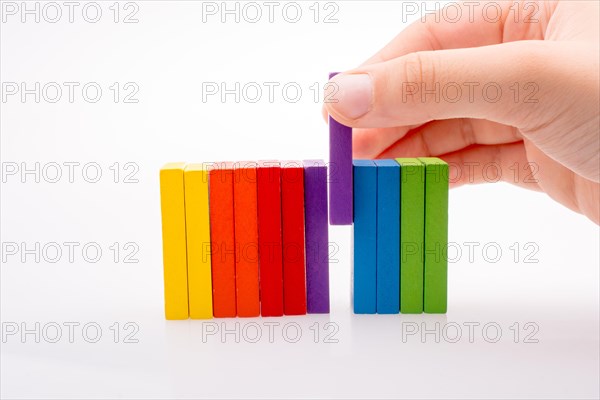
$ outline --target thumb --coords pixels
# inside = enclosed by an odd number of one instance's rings
[[[473,48],[419,52],[413,53],[385,62],[364,66],[334,77],[330,81],[337,92],[326,100],[326,109],[332,117],[345,125],[361,128],[372,128],[417,125],[433,120],[456,118],[472,118],[485,119],[518,127],[529,116],[540,108],[539,100],[545,79],[544,74],[549,66],[561,65],[549,43],[541,41],[522,41],[503,44]]]

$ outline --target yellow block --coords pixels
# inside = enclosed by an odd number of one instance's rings
[[[184,174],[185,186],[186,221],[188,268],[189,307],[190,317],[194,319],[209,319],[213,317],[210,239],[209,204],[209,173],[203,164],[190,164],[186,166]]]
[[[188,299],[186,233],[184,187],[184,173],[185,163],[168,163],[161,169],[160,174],[161,207],[162,219],[163,249],[164,277],[165,315],[167,320],[188,319]]]

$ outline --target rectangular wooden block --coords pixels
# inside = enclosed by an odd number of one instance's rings
[[[240,162],[235,164],[234,171],[234,207],[236,258],[236,295],[237,315],[241,317],[255,317],[260,315],[259,278],[258,221],[257,162]]]
[[[281,161],[282,206],[283,244],[283,271],[284,315],[301,315],[306,314],[306,288],[305,255],[304,208],[304,169],[301,161]]]
[[[330,221],[331,225],[351,225],[353,221],[352,218],[353,208],[352,204],[353,200],[352,159],[352,128],[343,125],[329,117],[330,150],[329,177],[329,195]],[[331,73],[329,77],[330,79],[338,73]]]
[[[304,160],[305,216],[306,265],[307,295],[307,310],[308,314],[319,313],[329,313],[330,309],[329,282],[329,260],[327,192],[327,167],[322,160]]]
[[[210,206],[211,255],[213,292],[213,315],[220,318],[236,316],[235,252],[234,229],[233,165],[233,164],[229,162],[225,163],[214,163],[209,170]]]
[[[161,207],[162,225],[163,249],[164,281],[165,315],[167,320],[185,319],[189,318],[188,304],[187,261],[184,182],[184,171],[185,163],[168,163],[161,169],[160,174]]]
[[[447,309],[447,252],[448,230],[448,164],[437,158],[418,158],[425,166],[425,228],[424,251],[424,312],[429,313],[446,313]]]
[[[377,314],[390,314],[399,313],[400,307],[400,168],[397,162],[393,160],[374,160],[377,171],[377,233],[376,258]]]
[[[259,265],[261,308],[261,316],[283,316],[283,276],[282,243],[281,200],[281,169],[278,161],[260,161],[257,173],[258,189]]]
[[[377,310],[377,287],[376,283],[377,267],[377,170],[374,162],[369,160],[353,160],[353,166],[354,186],[353,190],[354,196],[353,262],[353,300],[354,314],[374,314]]]
[[[424,271],[423,258],[423,247],[425,212],[425,166],[417,158],[398,158],[396,160],[400,166],[401,197],[400,204],[401,215],[400,220],[400,253],[401,257],[400,298],[400,313],[423,313],[423,275]]]
[[[185,204],[187,247],[187,273],[189,304],[189,314],[192,319],[209,319],[213,317],[212,298],[212,283],[210,237],[209,186],[209,173],[203,164],[188,164],[184,171],[185,193]]]

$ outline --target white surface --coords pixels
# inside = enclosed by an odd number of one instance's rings
[[[166,322],[163,318],[158,170],[165,161],[327,158],[327,128],[309,89],[316,81],[323,85],[327,71],[347,69],[363,61],[404,27],[398,2],[339,2],[338,24],[313,24],[308,3],[301,3],[306,16],[297,24],[287,23],[276,15],[276,23],[203,23],[200,2],[138,2],[137,24],[113,24],[110,3],[102,3],[103,17],[98,24],[85,23],[77,13],[74,23],[22,23],[12,16],[1,27],[1,82],[98,82],[104,90],[102,100],[90,105],[77,96],[73,104],[10,100],[1,103],[1,155],[3,163],[98,162],[104,177],[93,185],[75,174],[75,182],[25,182],[11,176],[1,187],[2,243],[97,242],[104,252],[99,263],[86,262],[78,251],[72,264],[66,254],[56,263],[8,256],[1,269],[1,317],[4,331],[14,323],[34,329],[36,321],[53,337],[52,322],[62,326],[64,336],[55,344],[31,334],[7,336],[1,345],[1,394],[3,398],[323,397],[599,398],[599,227],[541,195],[502,184],[461,188],[450,193],[450,242],[459,243],[464,255],[449,267],[449,313],[444,316],[353,316],[350,311],[350,228],[330,228],[330,240],[341,247],[331,268],[332,313],[328,316],[308,316],[300,318]],[[261,101],[257,104],[213,101],[202,103],[202,82],[299,82],[305,93],[298,103]],[[449,337],[458,323],[464,336],[454,344],[448,338],[401,336],[414,322],[432,330],[437,322]],[[135,82],[139,87],[138,104],[113,103],[109,86],[114,82]],[[137,163],[139,183],[112,183],[111,164]],[[258,325],[264,335],[258,343],[215,335],[202,338],[213,327],[235,329],[250,335]],[[109,247],[113,242],[138,244],[137,263],[114,262]],[[284,324],[297,321],[303,334],[297,343],[288,343],[281,332]],[[95,322],[103,329],[99,342],[86,343],[80,327]],[[503,334],[497,343],[488,343],[480,328],[487,323],[497,323]],[[496,243],[503,251],[498,263],[486,260],[480,249],[487,243]],[[530,241],[537,245],[536,263],[526,263],[523,246]],[[126,322],[137,325],[136,343],[123,343]],[[327,321],[337,328],[336,343],[323,343]],[[528,321],[538,327],[534,343],[523,343]],[[470,344],[466,323],[480,323]],[[279,323],[272,343],[268,342],[269,322]],[[465,242],[480,242],[471,261]],[[80,323],[70,344],[67,322]],[[516,264],[510,247],[517,241],[521,249]],[[121,325],[117,344],[110,328],[117,321]],[[518,344],[510,327],[519,322]],[[314,328],[319,328],[318,343],[314,343]]]

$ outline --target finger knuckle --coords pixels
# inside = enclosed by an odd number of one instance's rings
[[[435,64],[431,57],[427,57],[418,52],[405,56],[402,73],[403,79],[402,85],[405,89],[404,98],[408,101],[413,103],[422,101],[423,93],[436,89],[436,71]]]

